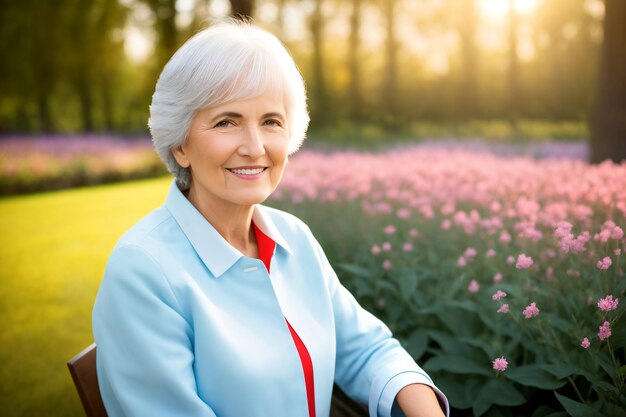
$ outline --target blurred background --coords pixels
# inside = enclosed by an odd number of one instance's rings
[[[147,135],[148,106],[159,71],[180,44],[212,20],[229,15],[251,16],[255,22],[278,35],[293,53],[309,88],[312,138],[335,143],[447,137],[482,137],[504,139],[588,139],[604,125],[597,141],[608,144],[593,148],[592,160],[624,159],[626,74],[623,0],[147,0],[2,0],[0,14],[0,132],[26,134],[70,134],[102,133],[124,135]]]

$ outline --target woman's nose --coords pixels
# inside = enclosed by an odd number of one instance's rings
[[[265,154],[265,150],[263,136],[258,127],[253,126],[244,130],[242,142],[238,150],[240,155],[249,157],[253,158],[257,158]]]

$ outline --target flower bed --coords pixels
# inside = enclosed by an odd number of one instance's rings
[[[365,307],[382,318],[446,393],[457,415],[496,416],[626,416],[626,364],[625,287],[626,165],[606,163],[594,167],[576,159],[538,159],[496,156],[487,152],[411,147],[378,154],[346,152],[328,154],[305,151],[294,156],[271,204],[298,215],[309,224],[321,242],[340,277]]]
[[[166,173],[165,168],[154,151],[148,138],[128,139],[106,136],[81,136],[77,137],[9,137],[0,138],[0,195],[14,194],[66,188],[75,186],[95,184],[153,176]]]

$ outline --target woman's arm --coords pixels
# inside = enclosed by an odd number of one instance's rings
[[[421,384],[410,384],[401,389],[396,396],[396,400],[400,408],[406,417],[443,417],[444,414],[435,393],[431,387]]]
[[[93,310],[93,329],[98,349],[97,359],[99,383],[104,404],[110,417],[171,417],[215,417],[215,413],[198,395],[194,371],[193,330],[181,312],[181,308],[158,262],[142,247],[130,244],[115,248],[109,260]]]

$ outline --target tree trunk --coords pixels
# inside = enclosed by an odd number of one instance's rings
[[[350,31],[348,57],[348,65],[350,74],[349,95],[349,100],[350,118],[354,121],[360,121],[363,114],[363,106],[361,90],[361,79],[359,55],[361,46],[360,29],[361,22],[362,0],[352,0],[352,12],[350,20]]]
[[[39,91],[37,99],[38,110],[39,126],[40,130],[45,133],[54,133],[54,128],[50,113],[49,102],[49,94]]]
[[[103,79],[100,84],[101,85],[102,101],[102,111],[104,126],[104,130],[108,132],[112,132],[115,128],[113,112],[113,103],[111,91],[111,82],[107,79]]]
[[[595,103],[591,118],[591,162],[598,163],[608,159],[617,162],[626,160],[626,23],[626,0],[605,0],[604,37]]]
[[[231,8],[231,15],[236,18],[247,18],[251,17],[254,10],[254,0],[230,0]]]
[[[385,124],[391,127],[397,126],[398,111],[399,107],[397,103],[397,77],[398,75],[397,66],[398,44],[395,33],[395,12],[396,0],[386,0],[383,4],[386,33],[385,50],[385,57],[386,59],[383,85],[382,100],[386,117]]]
[[[470,118],[479,116],[481,112],[478,94],[477,81],[477,65],[478,49],[476,43],[476,33],[477,21],[476,4],[475,0],[463,0],[462,9],[463,20],[460,29],[461,54],[463,69],[459,94],[459,105],[458,111],[461,116]]]
[[[509,57],[508,80],[509,91],[508,104],[509,119],[514,128],[516,127],[519,116],[520,109],[518,104],[522,102],[521,91],[519,84],[519,60],[517,50],[518,39],[517,30],[518,23],[517,20],[517,14],[514,7],[515,1],[513,0],[509,0],[509,32],[508,36],[509,44]]]
[[[317,125],[325,125],[330,123],[329,119],[331,114],[327,97],[327,93],[326,80],[324,74],[323,31],[322,0],[316,0],[315,7],[310,19],[310,27],[313,47],[312,68],[313,89],[312,94],[312,108],[313,118]]]

